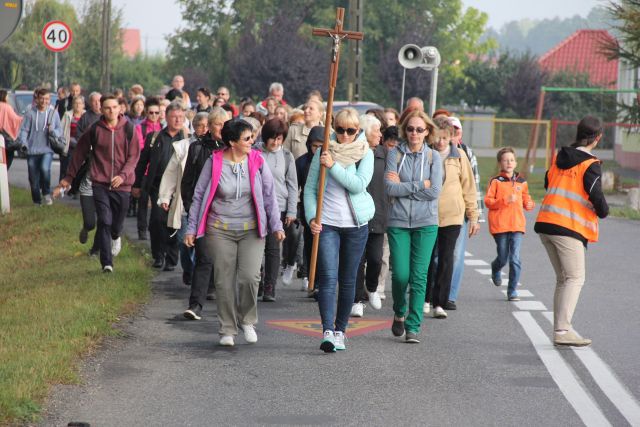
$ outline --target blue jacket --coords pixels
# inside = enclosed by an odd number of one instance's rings
[[[366,190],[368,185],[372,178],[374,166],[374,155],[372,150],[369,149],[356,168],[355,163],[345,168],[336,162],[327,172],[330,176],[346,189],[348,193],[349,208],[358,226],[366,225],[375,213],[375,205],[371,196]],[[316,217],[318,185],[320,170],[320,156],[322,150],[318,149],[315,154],[312,160],[304,190],[304,205],[307,222]]]
[[[433,225],[438,225],[438,199],[443,185],[443,168],[441,159],[438,152],[430,148],[425,144],[420,152],[412,153],[405,141],[387,153],[387,172],[397,172],[400,178],[401,183],[394,183],[385,178],[385,184],[387,193],[391,198],[388,222],[388,227],[415,228]],[[423,182],[427,179],[431,181],[431,188],[425,188]]]
[[[47,132],[48,122],[50,121],[50,128],[52,133],[59,137],[63,136],[60,118],[55,109],[50,106],[43,112],[40,111],[34,106],[26,112],[17,138],[21,145],[27,147],[27,155],[36,155],[49,153],[53,153],[49,145]]]

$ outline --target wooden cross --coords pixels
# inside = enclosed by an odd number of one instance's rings
[[[314,28],[312,32],[314,36],[330,37],[333,41],[329,74],[329,88],[326,111],[324,142],[322,148],[322,152],[328,151],[331,131],[334,95],[337,79],[340,54],[341,41],[344,39],[359,40],[363,40],[364,35],[362,32],[344,31],[343,27],[345,8],[337,8],[335,25],[333,29]],[[318,187],[317,200],[317,207],[315,219],[317,224],[321,224],[324,191],[326,176],[326,168],[321,165]],[[314,235],[309,270],[309,290],[313,290],[314,286],[318,247],[319,243],[319,234]]]

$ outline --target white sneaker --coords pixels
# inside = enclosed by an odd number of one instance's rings
[[[369,298],[369,302],[372,308],[376,310],[377,310],[381,309],[382,305],[381,299],[377,292],[373,292],[368,294]]]
[[[443,319],[447,318],[447,314],[439,305],[432,310],[432,317],[434,318]]]
[[[287,286],[291,284],[293,277],[294,272],[296,268],[296,267],[295,263],[294,265],[287,265],[284,270],[283,273],[282,281],[285,286]]]
[[[387,299],[386,298],[386,297],[385,293],[377,291],[376,293],[378,294],[380,299],[383,300]]]
[[[219,344],[222,346],[234,346],[234,337],[230,335],[223,335],[220,339]]]
[[[431,308],[430,303],[425,302],[423,308],[423,314],[425,315],[429,315],[431,311]]]
[[[52,205],[53,203],[52,197],[49,195],[45,195],[44,198],[44,204],[47,205]]]
[[[258,339],[255,329],[253,325],[241,325],[241,327],[244,333],[244,337],[247,343],[256,343]]]
[[[346,338],[343,332],[339,331],[335,331],[334,336],[334,342],[335,350],[346,350],[345,342]]]
[[[302,284],[301,291],[308,291],[309,284],[309,280],[306,276],[305,278],[303,278]]]
[[[360,318],[363,317],[364,308],[364,304],[362,303],[354,303],[351,310],[350,316],[352,317],[356,317]]]
[[[112,246],[111,250],[112,256],[116,256],[120,253],[121,249],[121,237],[116,238],[118,239],[112,239]]]

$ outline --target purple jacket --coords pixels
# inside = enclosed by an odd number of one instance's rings
[[[283,228],[272,175],[268,167],[263,167],[265,162],[259,150],[252,150],[248,157],[248,163],[251,191],[254,206],[256,210],[257,226],[259,237],[264,238],[268,232],[283,231]],[[222,171],[224,150],[220,150],[213,153],[212,157],[208,159],[202,170],[194,191],[187,230],[187,234],[194,235],[198,238],[205,236],[208,216],[220,179]]]

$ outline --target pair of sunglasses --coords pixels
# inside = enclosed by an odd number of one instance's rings
[[[352,136],[356,134],[358,130],[359,129],[354,128],[350,128],[336,127],[335,131],[336,131],[337,134],[341,134],[341,135],[346,133],[347,135]]]
[[[414,131],[420,134],[425,132],[426,130],[425,128],[419,127],[408,126],[406,129],[406,132],[409,133],[413,133]]]

